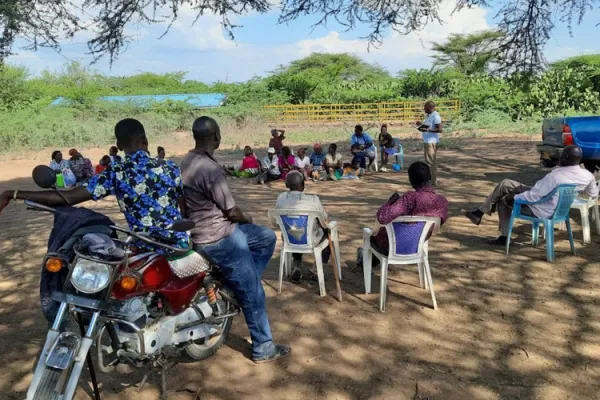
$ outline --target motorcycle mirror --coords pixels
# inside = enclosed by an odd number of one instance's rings
[[[39,165],[34,168],[32,172],[32,177],[37,186],[46,189],[55,187],[56,181],[56,173],[52,169],[47,166]]]
[[[186,232],[191,230],[195,227],[195,223],[193,221],[185,219],[181,219],[174,222],[170,228],[171,231],[178,232]]]

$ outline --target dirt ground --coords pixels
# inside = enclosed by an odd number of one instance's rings
[[[573,215],[578,254],[570,255],[566,233],[559,232],[556,239],[557,261],[553,264],[545,262],[545,244],[536,249],[529,246],[530,228],[520,223],[515,231],[518,236],[507,257],[501,248],[488,246],[484,240],[497,234],[497,219],[488,217],[478,229],[462,216],[459,210],[479,204],[499,180],[510,177],[531,185],[546,172],[538,168],[534,143],[527,137],[463,139],[460,150],[440,151],[439,192],[450,200],[450,217],[441,234],[431,239],[430,260],[439,309],[434,312],[428,291],[419,288],[416,266],[392,267],[390,273],[386,313],[378,310],[379,272],[373,279],[373,293],[365,296],[362,269],[355,269],[356,250],[361,244],[363,227],[373,227],[377,208],[396,190],[409,190],[406,172],[372,174],[360,181],[309,183],[306,191],[320,196],[329,213],[339,222],[342,249],[344,302],[340,303],[333,296],[335,289],[331,267],[326,268],[327,297],[319,297],[317,284],[285,284],[281,295],[276,292],[279,246],[264,277],[269,315],[275,340],[293,345],[292,357],[280,363],[255,366],[249,359],[248,332],[241,315],[235,319],[231,338],[215,357],[203,363],[180,364],[167,376],[172,399],[591,399],[600,399],[600,310],[598,234],[592,231],[592,244],[583,247],[578,214]],[[40,312],[38,289],[39,270],[51,224],[50,216],[29,211],[21,204],[9,206],[0,218],[0,399],[22,399],[26,392],[37,351],[45,338],[46,324]],[[136,390],[143,377],[142,371],[123,371],[119,374],[99,375],[103,399],[159,399],[159,380],[151,380],[139,394]],[[276,196],[285,189],[281,183],[260,187],[239,179],[230,182],[237,201],[261,224],[267,224],[267,211],[274,206]],[[50,157],[41,152],[26,160],[4,162],[0,171],[0,188],[34,188],[29,176],[32,167]],[[121,222],[115,202],[109,199],[89,206],[102,211]],[[173,139],[165,144],[171,157],[178,159],[190,143]],[[83,383],[77,399],[91,399],[89,381]],[[423,158],[419,152],[407,153],[406,164]],[[96,160],[104,152],[94,148],[83,153]],[[217,158],[229,162],[232,156],[220,153]]]

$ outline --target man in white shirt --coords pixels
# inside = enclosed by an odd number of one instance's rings
[[[277,199],[276,205],[276,209],[294,210],[300,213],[303,211],[317,211],[321,213],[326,221],[328,216],[318,196],[304,193],[304,177],[299,171],[292,171],[286,177],[286,187],[290,190],[280,194]],[[293,264],[291,281],[298,284],[302,278],[301,262],[302,258],[302,254],[298,253],[293,253]],[[313,227],[313,243],[318,243],[328,239],[327,230],[316,223]],[[323,263],[327,263],[330,256],[330,248],[326,247],[322,253]],[[315,274],[311,272],[311,281],[317,279]]]
[[[499,217],[499,223],[501,234],[498,238],[489,242],[491,244],[506,245],[508,230],[508,225],[515,199],[530,202],[538,201],[551,192],[560,184],[576,184],[579,191],[583,191],[588,197],[597,197],[599,192],[594,175],[587,170],[580,167],[583,154],[581,148],[577,146],[566,146],[563,151],[559,160],[559,166],[540,180],[532,187],[507,179],[499,183],[483,204],[477,209],[465,212],[464,215],[472,221],[475,225],[479,225],[484,214],[490,215],[497,210]],[[554,212],[558,201],[558,194],[547,201],[539,204],[520,207],[522,212],[540,218],[550,218]]]
[[[427,116],[418,130],[422,132],[422,137],[424,145],[424,153],[425,161],[430,167],[432,180],[431,181],[434,186],[437,186],[437,151],[439,140],[439,134],[442,133],[442,122],[440,114],[436,110],[436,104],[432,101],[427,101],[424,106],[424,109]]]
[[[271,147],[267,150],[267,155],[263,158],[261,163],[262,171],[258,178],[258,182],[263,185],[266,182],[277,180],[279,179],[281,173],[278,167],[278,157],[275,148]]]

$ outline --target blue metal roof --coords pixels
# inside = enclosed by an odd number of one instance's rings
[[[199,108],[214,107],[222,106],[226,98],[226,95],[221,93],[204,93],[202,94],[179,94],[157,95],[142,95],[120,96],[105,96],[97,98],[100,100],[110,102],[131,102],[143,106],[153,102],[176,101],[182,101],[186,102],[192,106]],[[51,105],[69,104],[70,100],[63,97],[59,97],[52,102]]]

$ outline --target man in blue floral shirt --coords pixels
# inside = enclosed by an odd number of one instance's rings
[[[160,161],[151,157],[141,148],[136,150],[137,146],[127,149],[124,161],[111,163],[102,173],[91,178],[87,185],[87,189],[94,201],[110,195],[115,195],[131,229],[137,232],[143,232],[155,237],[177,242],[183,241],[186,245],[189,239],[186,233],[169,231],[169,227],[177,220],[182,218],[179,201],[183,195],[183,189],[180,170],[172,161]],[[138,138],[146,139],[143,127],[138,121],[129,119],[119,122],[115,129],[118,143],[121,130],[126,133],[126,137],[134,140]],[[132,145],[128,143],[121,143],[123,147]]]
[[[135,119],[124,119],[115,125],[115,134],[118,148],[126,153],[124,161],[111,163],[102,173],[91,178],[85,187],[79,187],[69,191],[62,191],[60,196],[56,191],[5,191],[0,197],[0,212],[13,199],[31,200],[49,206],[64,206],[66,198],[68,205],[74,205],[90,200],[98,200],[110,195],[115,195],[124,214],[131,230],[148,234],[154,237],[187,246],[189,238],[186,233],[169,231],[170,226],[177,220],[181,218],[185,203],[183,199],[183,189],[180,170],[173,162],[153,159],[146,151],[148,143],[143,125]]]

